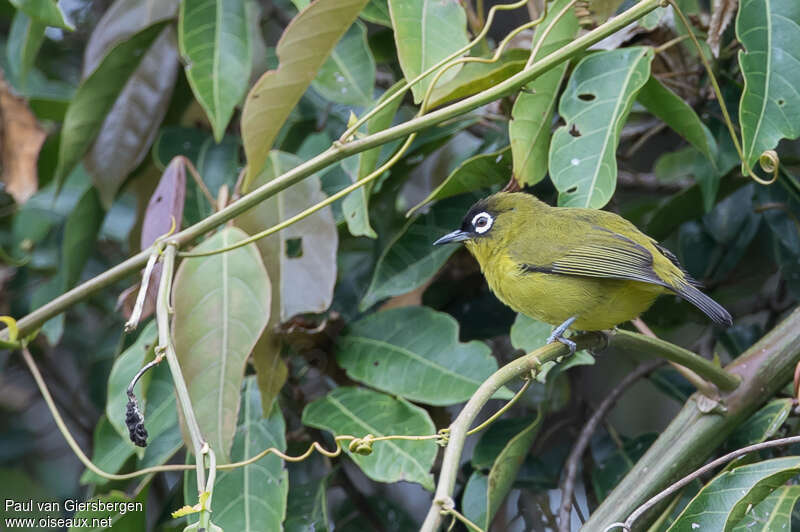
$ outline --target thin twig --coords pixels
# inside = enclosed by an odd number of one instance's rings
[[[564,467],[565,475],[562,484],[562,500],[559,513],[559,532],[570,532],[570,521],[576,477],[579,463],[595,431],[605,417],[614,406],[621,395],[634,383],[660,366],[664,362],[659,360],[645,363],[636,368],[617,384],[600,404],[595,412],[582,429],[578,439],[573,447]]]

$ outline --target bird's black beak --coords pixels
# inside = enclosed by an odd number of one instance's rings
[[[461,242],[469,239],[470,237],[469,233],[461,230],[456,230],[452,232],[445,235],[434,242],[433,245],[439,245],[454,242]]]

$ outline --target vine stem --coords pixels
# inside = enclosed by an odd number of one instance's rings
[[[345,143],[336,143],[322,153],[258,188],[216,213],[174,235],[171,241],[180,246],[190,243],[207,232],[232,219],[299,181],[342,159],[440,123],[482,106],[508,94],[536,78],[556,65],[581,53],[590,46],[640,18],[661,5],[662,0],[640,0],[636,5],[539,60],[527,68],[485,91],[413,119],[362,138]],[[22,335],[34,330],[48,320],[97,291],[110,285],[142,268],[150,257],[150,249],[145,249],[114,267],[76,287],[25,316],[17,322]],[[0,331],[4,338],[7,333]]]

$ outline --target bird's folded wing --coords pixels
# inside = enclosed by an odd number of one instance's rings
[[[656,273],[653,268],[653,256],[645,247],[622,235],[600,228],[595,228],[591,236],[581,244],[567,250],[548,264],[537,264],[526,261],[523,256],[517,257],[523,265],[523,271],[615,279],[632,280],[668,286]]]

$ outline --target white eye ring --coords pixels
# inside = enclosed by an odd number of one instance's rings
[[[493,224],[494,219],[489,213],[485,212],[481,212],[473,217],[472,221],[472,225],[475,229],[478,234],[483,234],[490,230]]]

